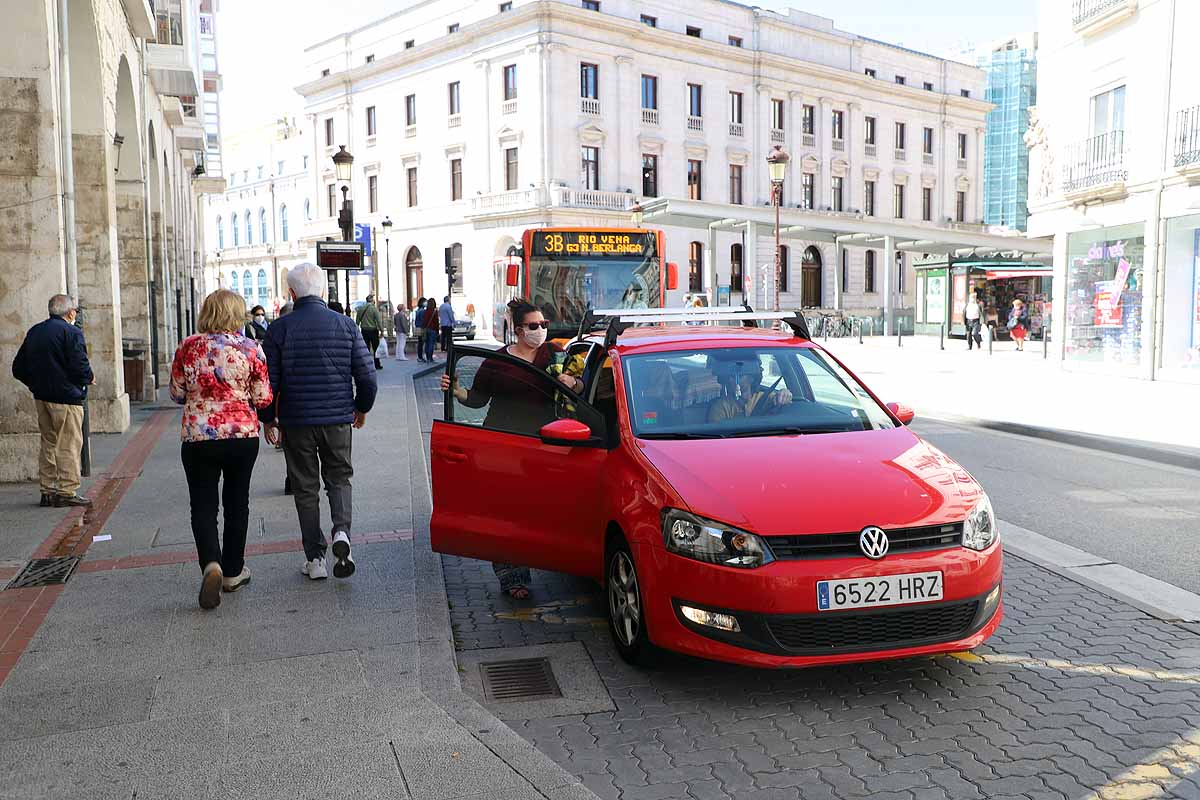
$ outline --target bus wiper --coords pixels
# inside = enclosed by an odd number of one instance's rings
[[[736,438],[765,436],[822,434],[826,433],[843,432],[848,429],[839,428],[787,426],[781,427],[747,430],[728,434],[728,438]]]

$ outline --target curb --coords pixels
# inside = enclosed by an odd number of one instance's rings
[[[599,800],[598,796],[463,691],[454,646],[441,557],[430,548],[428,522],[432,512],[432,487],[426,463],[428,454],[423,444],[409,451],[420,455],[409,460],[412,492],[414,580],[416,595],[418,650],[418,668],[421,692],[442,709],[471,735],[530,784],[536,792],[550,800]],[[413,442],[423,441],[415,384],[407,395],[408,411],[407,427]],[[415,372],[410,377],[415,380],[445,368],[443,363]]]

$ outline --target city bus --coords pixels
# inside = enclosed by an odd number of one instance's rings
[[[591,308],[661,308],[667,291],[677,288],[678,272],[675,263],[663,264],[664,238],[661,230],[634,228],[593,228],[563,227],[528,229],[522,235],[522,247],[517,254],[494,261],[494,290],[493,337],[502,342],[512,342],[511,322],[506,315],[506,304],[515,297],[525,298],[541,310],[550,323],[549,338],[568,338],[575,335],[585,312]]]

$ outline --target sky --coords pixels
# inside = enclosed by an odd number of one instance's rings
[[[272,120],[287,112],[300,114],[301,101],[292,88],[303,80],[304,48],[325,38],[362,25],[396,10],[401,4],[394,0],[340,0],[335,5],[325,0],[224,0],[218,8],[218,62],[223,75],[222,124],[227,135]],[[837,29],[943,56],[955,56],[967,43],[978,44],[1035,29],[1037,0],[1011,0],[983,3],[954,0],[795,0],[760,0],[746,3],[786,13],[788,6],[833,19]]]

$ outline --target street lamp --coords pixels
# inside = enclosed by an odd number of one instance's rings
[[[644,209],[639,202],[635,202],[634,206],[630,210],[633,223],[636,228],[641,228],[644,216]]]
[[[766,159],[768,164],[769,175],[772,188],[772,201],[775,208],[775,302],[774,307],[776,311],[780,310],[781,257],[780,234],[780,209],[782,204],[783,188],[789,156],[779,145],[775,145]]]
[[[346,149],[344,145],[339,145],[339,151],[331,157],[335,166],[335,179],[342,184],[341,189],[343,200],[338,219],[344,242],[354,242],[354,233],[353,202],[348,196],[353,172],[352,167],[354,158]],[[350,270],[347,268],[345,275],[346,294],[344,307],[346,312],[350,314]]]
[[[390,234],[393,223],[388,216],[381,223],[383,230],[385,241],[386,275],[387,273],[387,298],[390,305],[390,288],[391,284],[390,277]],[[396,309],[392,306],[393,311]]]

